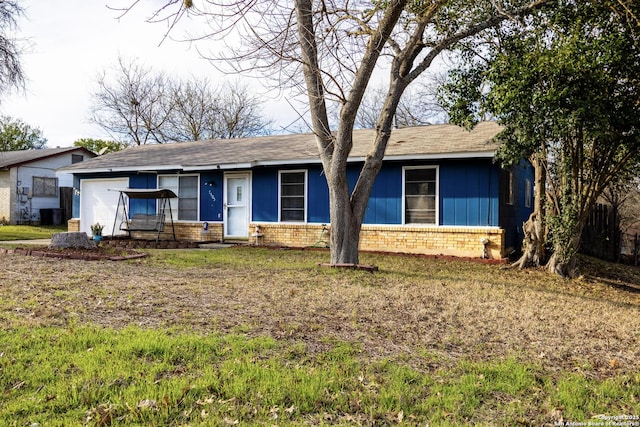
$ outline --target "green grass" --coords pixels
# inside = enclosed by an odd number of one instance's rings
[[[541,425],[550,420],[549,415],[555,408],[562,408],[565,420],[586,421],[597,414],[640,414],[640,375],[625,375],[599,382],[573,372],[553,376],[539,367],[510,358],[485,362],[457,362],[454,366],[423,373],[397,361],[381,360],[367,364],[358,357],[360,350],[347,343],[334,342],[323,352],[311,353],[302,345],[280,343],[270,338],[247,338],[237,335],[198,335],[169,330],[151,330],[134,327],[119,330],[71,325],[65,328],[18,328],[1,331],[0,374],[0,424],[57,426],[90,425],[242,425],[298,425],[302,424],[435,425]]]
[[[0,241],[30,240],[37,239],[49,239],[54,233],[67,231],[67,225],[55,226],[43,226],[21,225],[0,225]]]
[[[90,264],[14,257],[0,275],[0,426],[213,425],[373,425],[556,425],[561,420],[586,424],[600,414],[611,416],[640,414],[640,376],[637,369],[637,294],[608,285],[637,281],[637,270],[606,264],[607,282],[592,273],[574,281],[556,278],[538,270],[522,271],[472,263],[362,253],[360,263],[380,266],[377,273],[317,267],[317,263],[327,261],[328,252],[236,247],[220,250],[154,250],[149,257],[134,262]],[[477,330],[491,332],[485,338],[510,345],[493,345],[473,335]],[[560,340],[543,341],[559,327],[564,333]],[[543,306],[564,300],[572,302],[547,309]],[[527,350],[527,340],[541,343]],[[570,350],[556,347],[570,341]],[[432,333],[433,339],[421,341],[421,337]]]

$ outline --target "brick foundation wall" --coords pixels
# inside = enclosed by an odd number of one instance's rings
[[[223,237],[223,223],[209,223],[207,232],[203,231],[203,222],[196,222],[192,223],[184,222],[174,222],[176,240],[193,241],[221,241]],[[155,240],[158,232],[139,232],[133,231],[131,234],[131,238]],[[164,230],[160,235],[160,240],[173,240],[172,228],[170,223],[165,223]]]
[[[174,222],[176,240],[185,241],[221,241],[223,238],[223,223],[209,223],[208,232],[204,232],[202,222],[196,222],[192,223],[184,222]],[[131,233],[131,237],[135,239],[155,240],[158,232],[139,232],[135,231]],[[170,223],[165,223],[164,230],[160,235],[160,240],[173,240],[172,228]],[[68,221],[68,231],[80,231],[80,219],[73,218]]]
[[[504,238],[504,230],[493,227],[432,227],[380,226],[364,225],[361,230],[360,250],[453,256],[481,258],[483,250],[482,238],[488,239],[487,250],[488,258],[497,259],[505,257]],[[323,232],[324,225],[308,224],[293,224],[251,223],[249,229],[249,244],[255,244],[273,246],[304,247],[328,247],[330,226]],[[194,241],[223,241],[223,223],[209,223],[209,231],[204,234],[202,223],[198,222],[191,223],[179,222],[174,225],[177,240]],[[155,240],[156,232],[132,232],[132,238]],[[80,231],[80,220],[75,218],[68,221],[68,231]],[[173,240],[170,224],[165,224],[165,231],[160,235],[161,240]],[[258,226],[260,236],[256,236],[255,226]]]
[[[377,226],[363,225],[361,230],[360,245],[360,250],[455,256],[480,258],[483,253],[483,246],[482,239],[488,239],[487,250],[487,257],[493,259],[499,259],[505,257],[504,238],[504,230],[493,227],[431,227]],[[255,226],[259,225],[261,236],[256,243],[256,237],[252,236],[249,242],[255,244],[274,245],[296,247],[325,246],[329,241],[328,233],[323,234],[323,226],[308,224],[251,224],[250,229],[253,235]]]
[[[80,230],[80,219],[76,218],[70,218],[67,223],[67,227],[69,232],[79,232]]]

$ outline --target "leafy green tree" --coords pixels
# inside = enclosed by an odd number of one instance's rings
[[[42,131],[38,128],[34,128],[20,120],[3,115],[0,119],[0,151],[12,151],[32,149],[40,149],[46,147],[47,139],[43,137]]]
[[[636,2],[608,1],[576,2],[565,0],[560,7],[537,15],[526,32],[515,31],[499,34],[494,44],[472,65],[452,73],[452,83],[445,87],[442,99],[450,111],[451,121],[470,127],[476,123],[478,115],[489,111],[505,128],[498,137],[502,142],[500,156],[505,163],[513,163],[523,158],[531,158],[540,180],[537,186],[539,203],[525,228],[529,245],[518,264],[524,266],[541,261],[540,248],[546,243],[551,250],[547,265],[551,271],[564,276],[574,276],[576,256],[583,227],[595,202],[611,182],[629,179],[640,161],[640,25],[635,17],[640,16],[640,5]]]
[[[72,144],[76,147],[83,147],[93,152],[101,155],[106,154],[112,152],[119,151],[127,147],[128,144],[114,141],[109,141],[98,139],[85,138],[81,138]]]

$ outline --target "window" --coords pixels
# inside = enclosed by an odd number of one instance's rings
[[[39,177],[33,176],[33,197],[58,197],[58,179],[54,177]]]
[[[280,200],[280,221],[293,222],[304,222],[306,219],[306,171],[295,171],[293,172],[281,172],[279,178]]]
[[[532,183],[530,179],[526,179],[525,196],[525,207],[530,208],[532,205],[532,192],[533,194],[532,187]]]
[[[77,154],[72,154],[72,164],[75,164],[83,161],[85,156]]]
[[[505,200],[506,204],[513,205],[514,203],[514,189],[513,174],[512,170],[507,170],[505,174]]]
[[[404,172],[404,218],[406,224],[437,224],[437,167],[426,167],[424,168],[406,168]]]
[[[171,203],[172,215],[174,220],[191,221],[198,221],[198,176],[194,175],[168,175],[158,177],[158,188],[170,189],[179,197],[176,199],[171,199]]]

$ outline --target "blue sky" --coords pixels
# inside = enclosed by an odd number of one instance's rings
[[[152,11],[153,4],[162,3],[157,1],[147,2],[143,1],[130,13],[119,19],[119,13],[107,8],[106,4],[113,6],[132,4],[134,0],[66,0],[62,1],[22,0],[21,4],[26,10],[26,17],[20,20],[18,36],[28,40],[30,47],[22,56],[27,78],[25,93],[14,93],[0,101],[0,113],[21,119],[30,125],[41,129],[48,140],[48,147],[69,146],[78,138],[109,138],[102,130],[88,121],[91,102],[90,95],[94,88],[97,74],[115,63],[119,55],[128,58],[137,58],[143,65],[175,75],[205,74],[215,82],[224,78],[187,43],[167,39],[160,45],[167,27],[162,24],[150,24],[143,22]],[[265,106],[265,114],[280,124],[286,125],[295,119],[295,113],[282,101],[270,101]],[[184,34],[178,29],[171,34],[178,38]]]

